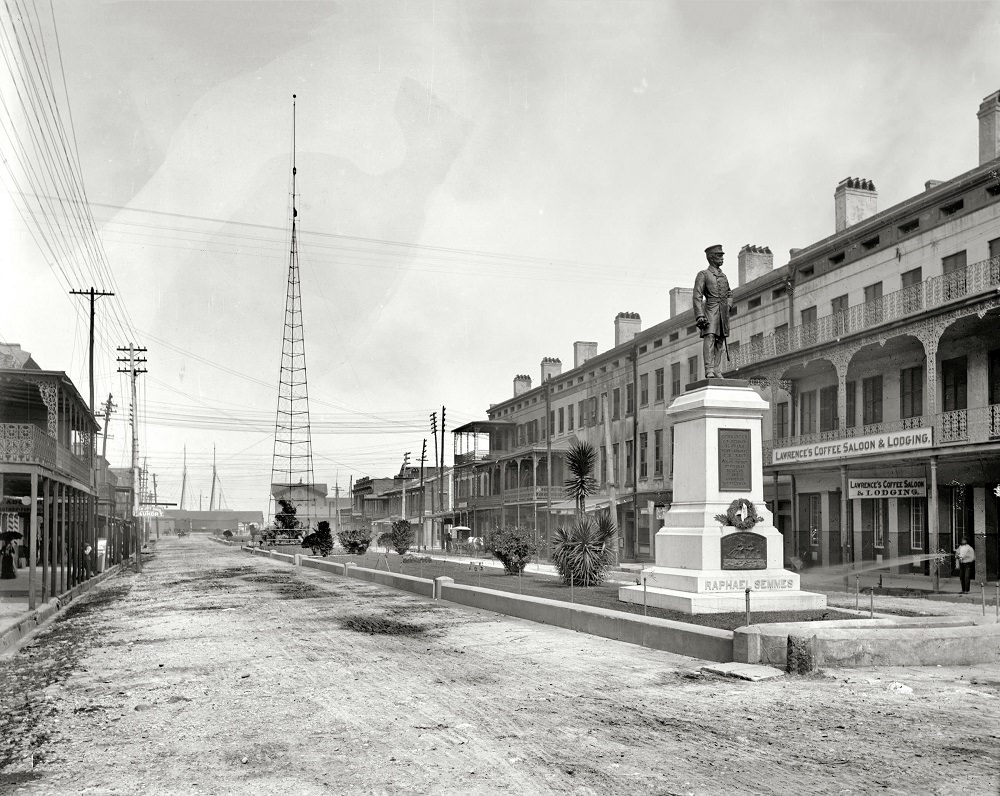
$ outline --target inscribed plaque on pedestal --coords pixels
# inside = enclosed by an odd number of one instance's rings
[[[731,429],[719,428],[718,433],[719,490],[731,492],[752,492],[751,451],[751,433],[749,429]]]

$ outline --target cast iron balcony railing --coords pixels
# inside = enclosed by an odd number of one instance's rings
[[[85,485],[90,483],[90,468],[88,463],[75,455],[67,448],[59,443],[38,427],[32,424],[1,423],[0,428],[0,462],[33,464],[48,467],[73,477]]]
[[[877,299],[790,329],[783,329],[761,339],[744,342],[731,352],[732,368],[738,370],[768,359],[822,344],[837,341],[841,336],[869,331],[874,327],[902,319],[970,297],[985,293],[995,293],[1000,283],[1000,256],[968,265],[963,269],[926,280]]]

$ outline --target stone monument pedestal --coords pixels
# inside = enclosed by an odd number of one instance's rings
[[[825,608],[826,595],[800,591],[799,574],[783,569],[783,540],[763,499],[761,418],[770,406],[745,381],[713,378],[694,383],[666,409],[674,421],[673,501],[655,541],[655,566],[642,570],[639,585],[619,588],[620,600],[694,614],[744,612],[749,588],[751,611],[789,611]]]

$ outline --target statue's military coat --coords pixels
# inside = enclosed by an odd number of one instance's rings
[[[693,305],[695,317],[704,316],[708,322],[708,326],[701,330],[701,337],[711,334],[726,339],[729,335],[729,302],[731,290],[726,274],[718,267],[712,265],[697,274],[694,286]]]

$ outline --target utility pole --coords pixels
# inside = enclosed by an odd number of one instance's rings
[[[118,408],[113,401],[112,395],[109,391],[108,400],[102,405],[102,409],[104,418],[104,424],[102,438],[102,451],[101,458],[106,461],[106,447],[111,414]],[[114,513],[114,507],[117,499],[112,491],[111,496],[111,505],[106,529],[108,537],[106,551],[117,551],[119,543],[117,530],[112,523],[111,517]]]
[[[444,449],[445,445],[445,428],[446,424],[445,417],[445,406],[442,406],[441,413],[441,435],[440,458],[439,484],[440,494],[440,506],[442,514],[442,548],[446,550],[446,543],[444,529],[445,497],[444,492],[444,465],[445,453]]]
[[[437,468],[438,462],[438,447],[437,424],[437,413],[433,412],[430,416],[430,426],[434,443],[434,458],[435,468]],[[435,524],[436,507],[435,494],[435,490],[432,486],[431,493],[431,512],[432,516],[431,525],[431,548],[433,548],[433,541],[436,534]],[[442,542],[443,540],[443,530],[442,532]]]
[[[337,479],[335,486],[335,509],[334,530],[334,534],[340,531],[340,516],[339,493],[339,471],[336,477]]]
[[[108,429],[111,414],[118,408],[114,403],[112,394],[110,392],[107,400],[102,406],[104,418],[104,424],[102,446],[102,458],[106,458],[106,445],[108,437]]]
[[[215,507],[215,493],[216,471],[216,453],[215,446],[213,443],[213,460],[212,481],[210,495],[210,504],[209,511],[213,511]]]
[[[92,415],[94,412],[94,338],[95,316],[95,303],[97,298],[113,296],[116,294],[110,292],[98,291],[92,287],[84,291],[76,290],[71,290],[69,294],[88,296],[90,300],[90,322],[89,345],[89,405]]]
[[[152,473],[153,487],[153,504],[159,512],[156,479],[156,474]],[[159,532],[159,514],[157,514],[154,519],[155,532],[157,541],[160,537]]]
[[[183,511],[185,508],[186,476],[186,443],[183,448],[183,460],[182,481],[180,501],[179,509]]]
[[[94,363],[95,313],[95,305],[97,297],[114,296],[111,292],[99,291],[92,287],[87,291],[71,290],[70,295],[88,295],[90,300],[89,331],[89,407],[92,419],[96,419],[95,408]],[[96,551],[97,519],[97,476],[95,459],[96,447],[92,434],[88,434],[90,441],[89,457],[90,461],[90,485],[92,493],[89,500],[88,523],[89,527],[85,540],[91,542]]]
[[[420,519],[421,523],[420,538],[424,538],[424,517],[426,513],[426,498],[424,490],[424,469],[426,460],[427,446],[427,441],[424,437],[422,445],[422,452],[420,460],[420,493],[421,497],[420,510]]]
[[[129,364],[126,368],[119,368],[118,372],[131,374],[131,398],[132,410],[131,414],[132,432],[132,458],[131,462],[133,493],[133,509],[132,514],[136,545],[136,566],[137,572],[142,573],[141,551],[143,534],[140,528],[139,503],[140,499],[139,484],[138,450],[137,409],[137,376],[148,371],[142,365],[147,361],[145,357],[136,356],[140,353],[145,353],[147,349],[143,347],[137,347],[130,343],[127,348],[119,347],[118,352],[128,352],[128,357],[118,357],[116,361]]]
[[[404,456],[402,472],[403,477],[402,488],[401,518],[406,521],[406,482],[408,475],[408,471],[410,452],[405,452]]]

